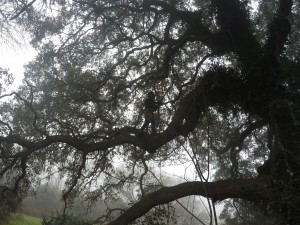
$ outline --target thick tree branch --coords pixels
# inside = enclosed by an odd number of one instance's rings
[[[247,68],[251,68],[260,57],[261,53],[261,47],[254,34],[251,22],[249,18],[249,13],[245,8],[241,1],[233,0],[229,0],[225,1],[221,0],[214,0],[213,3],[217,10],[217,20],[222,30],[224,36],[226,36],[227,44],[231,50],[235,52],[239,57],[241,61]]]
[[[199,79],[198,84],[192,91],[182,98],[176,111],[171,121],[166,130],[159,134],[155,135],[145,135],[141,137],[136,137],[138,130],[131,127],[125,127],[114,131],[108,138],[101,140],[93,140],[95,136],[89,137],[89,135],[81,136],[60,135],[46,136],[45,139],[38,141],[32,141],[26,140],[17,135],[9,135],[5,137],[0,137],[0,142],[15,143],[28,149],[32,149],[33,151],[47,147],[55,143],[64,143],[74,147],[78,150],[84,152],[105,151],[112,147],[125,144],[132,144],[146,150],[151,153],[155,152],[157,149],[180,135],[186,136],[190,132],[194,130],[201,116],[209,106],[214,106],[218,104],[227,104],[227,102],[239,104],[241,101],[237,98],[241,97],[240,90],[243,89],[243,85],[239,78],[233,74],[233,71],[226,71],[221,69],[216,71],[209,71],[203,78]]]
[[[215,52],[224,52],[228,50],[227,46],[227,42],[224,38],[224,34],[222,32],[218,32],[214,33],[208,27],[203,24],[203,20],[201,11],[195,11],[195,12],[179,10],[174,6],[164,1],[156,0],[145,0],[142,5],[145,10],[151,10],[151,6],[157,6],[162,8],[164,13],[169,13],[172,18],[173,22],[177,20],[183,21],[189,25],[190,39],[191,37],[194,41],[196,40],[200,41],[211,49]]]
[[[198,195],[206,197],[211,198],[215,201],[223,200],[227,198],[240,198],[252,201],[268,200],[273,196],[269,196],[270,191],[266,185],[266,181],[262,178],[256,178],[252,179],[247,179],[225,180],[213,182],[189,182],[170,187],[165,187],[149,194],[131,207],[122,214],[122,215],[108,225],[124,225],[128,224],[132,222],[138,218],[146,214],[149,210],[158,205],[168,203],[180,198],[192,195]]]
[[[269,36],[265,46],[266,52],[266,56],[269,57],[271,56],[276,57],[280,55],[284,49],[284,45],[285,45],[288,36],[291,31],[291,25],[289,21],[289,16],[291,12],[293,1],[291,0],[280,0],[279,5],[278,11],[276,16],[273,20],[269,26]]]

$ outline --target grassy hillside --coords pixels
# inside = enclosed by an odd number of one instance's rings
[[[4,221],[0,222],[0,225],[41,225],[41,219],[25,215],[19,214],[18,214],[11,217]]]

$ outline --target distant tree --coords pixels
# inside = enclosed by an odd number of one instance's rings
[[[0,206],[0,223],[6,219],[14,213],[16,213],[19,208],[20,203],[20,199],[14,197],[14,196],[9,195],[4,198],[1,199]]]
[[[58,211],[61,211],[63,207],[61,200],[61,196],[62,188],[59,183],[59,182],[58,178],[55,182],[52,178],[48,183],[44,183],[39,186],[34,195],[30,196],[29,196],[22,201],[22,212],[29,215],[35,216],[41,218],[50,216]]]
[[[159,208],[164,209],[174,200],[193,195],[206,197],[210,223],[217,223],[215,203],[227,199],[247,200],[272,217],[280,224],[300,224],[300,190],[300,62],[299,1],[287,0],[165,0],[56,0],[52,1],[44,0],[23,1],[13,0],[12,7],[17,9],[11,18],[31,34],[31,43],[40,54],[26,67],[24,83],[11,97],[1,95],[0,120],[0,179],[8,179],[2,190],[2,196],[9,192],[17,196],[31,190],[28,186],[38,184],[42,175],[60,174],[65,180],[63,194],[63,214],[67,216],[67,209],[81,192],[92,203],[99,201],[111,202],[123,196],[122,190],[132,186],[135,198],[130,205],[107,205],[105,215],[99,215],[98,221],[112,225],[127,224],[147,218],[147,212],[152,212]],[[139,135],[143,117],[143,101],[150,90],[160,94],[164,101],[158,112],[158,133]],[[149,180],[154,168],[172,166],[184,165],[187,173],[196,174],[195,181],[186,180],[176,186],[164,187]],[[121,164],[125,168],[121,172],[115,169]],[[165,221],[157,221],[157,214],[151,219],[159,224]],[[116,220],[111,217],[112,212],[119,216]],[[192,164],[194,172],[188,171]]]

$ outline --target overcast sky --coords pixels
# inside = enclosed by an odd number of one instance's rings
[[[21,48],[21,46],[14,46],[10,45],[6,46],[2,43],[0,46],[0,67],[3,68],[9,69],[12,74],[13,74],[15,78],[14,87],[15,87],[21,84],[23,78],[24,68],[23,66],[28,62],[33,59],[36,54],[36,53],[33,48],[29,47],[30,46],[25,47],[24,44]]]

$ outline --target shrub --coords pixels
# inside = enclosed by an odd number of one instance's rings
[[[2,221],[4,220],[13,213],[15,213],[17,210],[19,206],[19,204],[18,200],[10,195],[6,195],[2,200],[1,198],[0,207],[0,221]]]
[[[63,216],[63,214],[59,213],[58,212],[56,216],[53,216],[53,215],[49,218],[44,217],[42,221],[42,225],[63,225],[91,225],[93,224],[89,222],[77,217],[73,215],[67,215]]]

